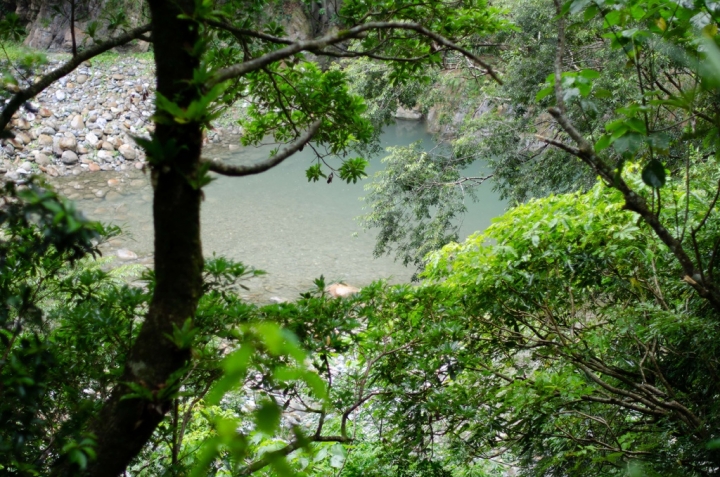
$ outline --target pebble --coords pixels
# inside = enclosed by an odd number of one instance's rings
[[[57,90],[55,94],[55,96],[58,101],[62,101],[66,99],[66,94],[61,90]]]

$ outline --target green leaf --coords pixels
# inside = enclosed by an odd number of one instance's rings
[[[665,167],[660,162],[653,158],[643,169],[641,177],[644,183],[653,188],[659,188],[665,185],[666,179]]]
[[[538,101],[546,97],[554,92],[554,86],[547,86],[549,87],[544,88],[538,92],[536,96],[536,100]]]
[[[257,430],[266,434],[271,435],[279,427],[282,412],[279,406],[274,401],[267,400],[263,401],[255,413],[255,421]]]

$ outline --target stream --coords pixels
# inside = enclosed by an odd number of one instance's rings
[[[337,179],[330,184],[324,182],[308,183],[304,171],[312,162],[312,151],[307,148],[280,165],[262,174],[240,178],[219,177],[204,189],[205,197],[202,207],[202,238],[205,255],[219,254],[242,262],[269,273],[244,283],[250,290],[241,292],[249,301],[268,302],[271,298],[294,299],[298,293],[311,289],[314,278],[324,275],[327,283],[341,281],[354,286],[363,286],[381,277],[395,283],[409,280],[414,270],[394,261],[392,256],[372,258],[376,232],[363,230],[356,218],[363,213],[364,184],[370,179],[348,185]],[[76,203],[88,218],[120,225],[125,233],[105,244],[105,255],[115,255],[118,249],[132,250],[140,258],[129,263],[151,264],[153,235],[151,211],[152,191],[148,174],[129,167],[125,172],[100,172],[52,180],[57,188]],[[502,214],[505,205],[487,183],[479,188],[477,203],[468,200],[468,211],[461,227],[461,238],[488,226],[492,218]],[[383,148],[411,143],[420,140],[429,151],[435,144],[421,122],[399,121],[386,129],[381,138]],[[243,149],[219,154],[214,149],[210,154],[232,160],[241,156],[244,163],[267,157],[269,147]],[[369,178],[381,167],[382,154],[370,160]]]

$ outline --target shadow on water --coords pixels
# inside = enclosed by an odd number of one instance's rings
[[[312,162],[311,150],[307,149],[266,173],[240,178],[219,177],[205,188],[205,200],[202,206],[202,227],[203,245],[206,256],[217,253],[266,271],[268,275],[253,279],[248,285],[251,291],[243,293],[251,300],[266,301],[273,296],[290,299],[312,287],[312,280],[323,274],[328,281],[342,281],[360,287],[376,279],[384,278],[394,282],[408,281],[414,271],[394,262],[393,257],[372,258],[375,232],[363,230],[356,219],[363,211],[364,181],[348,185],[336,179],[331,185],[324,182],[308,183],[304,171]],[[77,198],[79,208],[92,218],[123,225],[130,236],[116,240],[111,246],[128,248],[143,256],[152,253],[151,189],[147,177],[133,171],[102,200],[91,198],[93,183],[84,177],[69,186],[77,188],[78,183],[88,192]],[[502,213],[504,207],[488,182],[478,193],[478,204],[468,203],[469,213],[465,218],[461,231],[463,238],[474,231],[486,228],[492,218]],[[421,123],[403,122],[387,128],[381,139],[383,147],[407,145],[419,140],[430,150],[435,144]],[[223,156],[244,162],[253,161],[266,157],[270,148],[247,148]],[[371,160],[370,177],[381,165],[381,156]],[[99,178],[101,172],[86,176]]]

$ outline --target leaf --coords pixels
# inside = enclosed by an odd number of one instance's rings
[[[664,166],[660,162],[653,158],[643,169],[642,174],[642,180],[647,185],[654,188],[659,188],[665,185],[666,179],[666,174]]]
[[[281,416],[281,409],[274,401],[266,400],[261,403],[255,414],[255,421],[258,431],[268,434],[273,434],[279,425]]]
[[[536,100],[538,101],[544,98],[553,93],[554,89],[554,86],[549,86],[545,88],[544,88],[538,92],[536,96]]]

